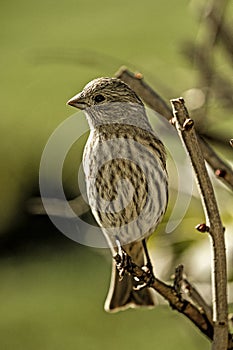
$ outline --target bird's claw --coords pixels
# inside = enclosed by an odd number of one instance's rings
[[[131,259],[129,256],[122,247],[119,239],[117,235],[116,237],[117,253],[113,258],[114,258],[116,263],[116,267],[118,271],[120,280],[122,280],[127,271],[128,272],[129,272],[129,268],[131,264]]]
[[[151,286],[153,283],[155,278],[153,272],[152,266],[150,262],[149,262],[144,266],[140,267],[133,262],[131,258],[125,251],[120,244],[119,240],[117,240],[117,252],[115,256],[114,257],[119,275],[120,280],[122,280],[126,273],[127,273],[131,274],[134,280],[135,284],[133,288],[135,290],[140,290],[147,287]]]
[[[118,251],[116,255],[114,257],[116,264],[117,269],[119,274],[120,280],[122,280],[126,272],[129,270],[130,258],[127,253],[126,253],[122,247],[118,247]]]
[[[152,268],[150,264],[148,264],[146,265],[141,267],[141,273],[139,274],[133,274],[134,281],[138,284],[133,287],[134,290],[140,290],[144,288],[149,287],[153,284],[155,278],[153,272]]]

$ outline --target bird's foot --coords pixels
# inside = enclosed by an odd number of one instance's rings
[[[134,280],[135,284],[133,288],[135,289],[133,290],[140,290],[147,287],[150,287],[153,283],[155,279],[153,272],[153,268],[149,259],[146,265],[141,267],[137,265],[133,262],[131,257],[127,254],[120,244],[119,240],[116,240],[117,244],[117,253],[114,257],[116,264],[117,269],[119,273],[120,280],[123,280],[122,279],[126,273],[127,273],[131,274]]]
[[[146,240],[144,239],[143,238],[142,242],[146,259],[147,262],[146,265],[145,265],[141,267],[141,271],[137,273],[134,275],[132,274],[137,284],[134,288],[136,290],[140,290],[146,287],[150,287],[153,283],[155,279],[153,272],[153,266],[152,266],[148,251],[146,244]]]
[[[134,287],[134,290],[140,290],[147,287],[150,287],[153,283],[155,279],[152,268],[151,264],[148,264],[139,268],[138,266],[134,264],[135,266],[133,272],[131,273],[133,277],[136,284]]]
[[[115,260],[117,269],[119,274],[120,280],[122,280],[124,276],[129,270],[131,263],[131,259],[130,257],[121,246],[118,246],[118,250],[116,255],[113,257]]]

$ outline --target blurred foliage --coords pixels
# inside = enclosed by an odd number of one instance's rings
[[[176,80],[183,69],[183,79],[177,80],[177,90],[180,92],[188,87],[187,77],[191,85],[190,71],[187,64],[179,53],[179,46],[183,39],[187,37],[189,30],[190,36],[197,26],[193,18],[187,15],[189,1],[185,1],[170,11],[168,2],[157,4],[149,1],[142,6],[135,5],[132,1],[112,3],[107,1],[99,3],[92,1],[78,1],[58,2],[51,1],[31,2],[23,0],[19,3],[5,2],[1,5],[1,43],[2,53],[0,58],[2,67],[1,82],[2,115],[1,122],[1,160],[2,168],[0,176],[1,190],[1,225],[2,229],[12,223],[12,213],[17,214],[21,201],[26,198],[36,182],[41,154],[49,136],[60,123],[74,112],[66,106],[66,101],[83,87],[87,82],[95,77],[113,75],[120,65],[130,62],[131,66],[150,72],[148,76],[155,86],[170,86],[169,82]],[[182,25],[178,25],[175,18],[182,18]],[[80,123],[80,129],[86,125],[84,119]],[[182,27],[187,27],[185,33]]]
[[[209,344],[185,318],[161,306],[151,312],[130,310],[116,315],[106,315],[103,310],[103,303],[108,287],[110,260],[106,261],[99,253],[77,245],[64,237],[53,227],[47,218],[30,217],[27,213],[27,199],[38,194],[38,179],[40,158],[48,138],[57,126],[74,112],[66,106],[66,101],[81,89],[91,79],[101,76],[111,76],[123,64],[142,72],[151,85],[166,99],[178,96],[197,84],[197,72],[183,55],[184,41],[194,41],[198,31],[198,22],[192,11],[196,1],[183,0],[172,4],[168,1],[158,2],[147,0],[140,4],[132,0],[112,2],[104,0],[100,2],[79,0],[56,1],[48,0],[34,1],[22,0],[20,2],[2,1],[0,15],[1,39],[1,134],[1,168],[0,177],[1,195],[0,238],[1,256],[0,273],[1,277],[0,298],[1,302],[0,343],[2,349],[76,349],[80,347],[87,349],[123,349],[153,346],[165,349],[209,349]],[[164,235],[163,229],[167,223],[161,225],[157,237],[151,239],[150,245],[160,249],[155,260],[166,278],[170,278],[174,264],[178,263],[185,252],[192,251],[195,242],[208,241],[205,236],[195,233],[194,227],[203,217],[200,201],[194,197],[184,220],[173,233]],[[67,195],[71,197],[78,193],[78,187],[73,187],[85,140],[83,136],[67,157],[63,175]],[[223,116],[221,106],[212,100],[207,128],[226,139],[231,138],[233,129],[229,109]],[[231,197],[221,185],[216,183],[218,196],[226,226],[232,227]],[[225,74],[230,71],[224,55],[218,54],[219,69]],[[87,131],[87,124],[81,115],[80,120],[80,130]],[[232,3],[227,15],[233,12]],[[170,217],[170,208],[164,222]],[[222,154],[226,154],[225,148],[221,148]],[[78,163],[73,164],[74,157]]]

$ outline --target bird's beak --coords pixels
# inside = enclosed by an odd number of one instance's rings
[[[69,100],[67,101],[67,105],[69,105],[80,109],[84,109],[87,108],[87,104],[85,102],[83,97],[82,99],[81,93],[80,93],[76,95]]]

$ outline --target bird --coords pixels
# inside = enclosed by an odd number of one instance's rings
[[[154,292],[147,284],[140,285],[137,278],[128,272],[124,257],[128,257],[139,267],[152,269],[152,267],[147,249],[147,239],[152,234],[163,217],[167,207],[168,197],[168,176],[166,168],[166,152],[163,144],[149,122],[143,102],[129,85],[116,77],[101,77],[91,81],[77,94],[66,103],[71,106],[83,110],[90,128],[90,133],[83,154],[83,163],[88,201],[94,216],[103,233],[114,258],[110,286],[104,307],[107,312],[115,312],[129,308],[146,307],[154,307],[156,303]],[[116,257],[121,258],[118,263]]]

